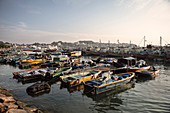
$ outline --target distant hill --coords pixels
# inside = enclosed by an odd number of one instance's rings
[[[8,42],[4,43],[3,41],[0,41],[0,48],[8,48],[11,47],[7,44],[10,44]]]
[[[96,42],[90,41],[79,41],[79,43],[92,44]]]

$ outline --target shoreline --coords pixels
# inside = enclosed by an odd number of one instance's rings
[[[8,90],[3,88],[0,86],[0,112],[3,113],[43,113],[41,110],[35,107],[30,107],[25,103],[20,101],[13,96],[13,94],[11,94]]]

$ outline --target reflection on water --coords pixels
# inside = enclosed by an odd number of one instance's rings
[[[98,95],[92,95],[84,94],[83,86],[75,87],[71,88],[62,86],[60,82],[53,81],[49,84],[50,88],[49,92],[43,92],[36,95],[28,95],[26,89],[31,86],[32,86],[38,82],[27,82],[21,83],[23,82],[17,82],[17,80],[13,78],[12,72],[15,72],[21,70],[16,67],[11,66],[7,65],[0,65],[0,86],[9,89],[12,94],[20,100],[27,103],[40,108],[46,113],[87,113],[87,112],[91,113],[106,112],[106,113],[111,112],[126,113],[126,112],[130,113],[143,112],[159,112],[157,113],[169,112],[170,110],[169,105],[170,107],[170,66],[162,64],[150,62],[150,65],[154,65],[156,68],[160,69],[160,73],[158,77],[154,78],[149,78],[137,79],[135,86],[131,85],[125,85],[125,87],[118,88]]]
[[[119,93],[127,91],[127,90],[135,87],[135,84],[133,83],[128,83],[123,85],[122,85],[113,89],[96,95],[92,95],[92,94],[84,90],[84,85],[82,84],[77,86],[71,87],[70,87],[65,84],[61,84],[60,87],[61,90],[66,89],[70,93],[75,93],[77,91],[81,91],[79,92],[83,91],[82,95],[87,97],[93,100],[94,102],[95,100],[95,103],[93,107],[96,111],[101,112],[105,112],[102,110],[114,110],[118,111],[120,110],[115,107],[122,105],[123,105],[123,100],[119,97],[117,96]]]
[[[159,74],[155,76],[148,76],[136,78],[136,83],[144,82],[152,80],[155,80],[158,76],[159,78]]]
[[[92,93],[84,92],[84,93],[87,97],[92,98],[92,100],[96,102],[95,106],[94,106],[96,110],[100,112],[104,112],[106,110],[114,110],[119,111],[119,109],[117,109],[117,106],[119,106],[123,105],[123,100],[119,97],[118,96],[119,93],[124,92],[131,88],[134,88],[135,86],[136,85],[132,83],[128,83],[123,85],[122,85],[111,90],[95,95],[90,94]]]
[[[18,83],[26,84],[30,83],[34,83],[42,80],[40,79],[27,80],[17,79]]]
[[[84,85],[82,84],[75,86],[71,87],[68,85],[61,83],[60,88],[60,89],[67,88],[67,91],[70,93],[74,93],[76,91],[80,91],[84,89]]]

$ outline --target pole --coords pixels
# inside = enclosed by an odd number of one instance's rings
[[[162,37],[160,35],[160,47],[162,47]]]
[[[145,43],[146,39],[145,41],[145,35],[144,38],[144,46],[145,48]]]

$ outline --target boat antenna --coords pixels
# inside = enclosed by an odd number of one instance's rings
[[[108,46],[110,50],[110,40],[108,40]]]
[[[99,41],[100,45],[100,50],[101,48],[101,38]]]

